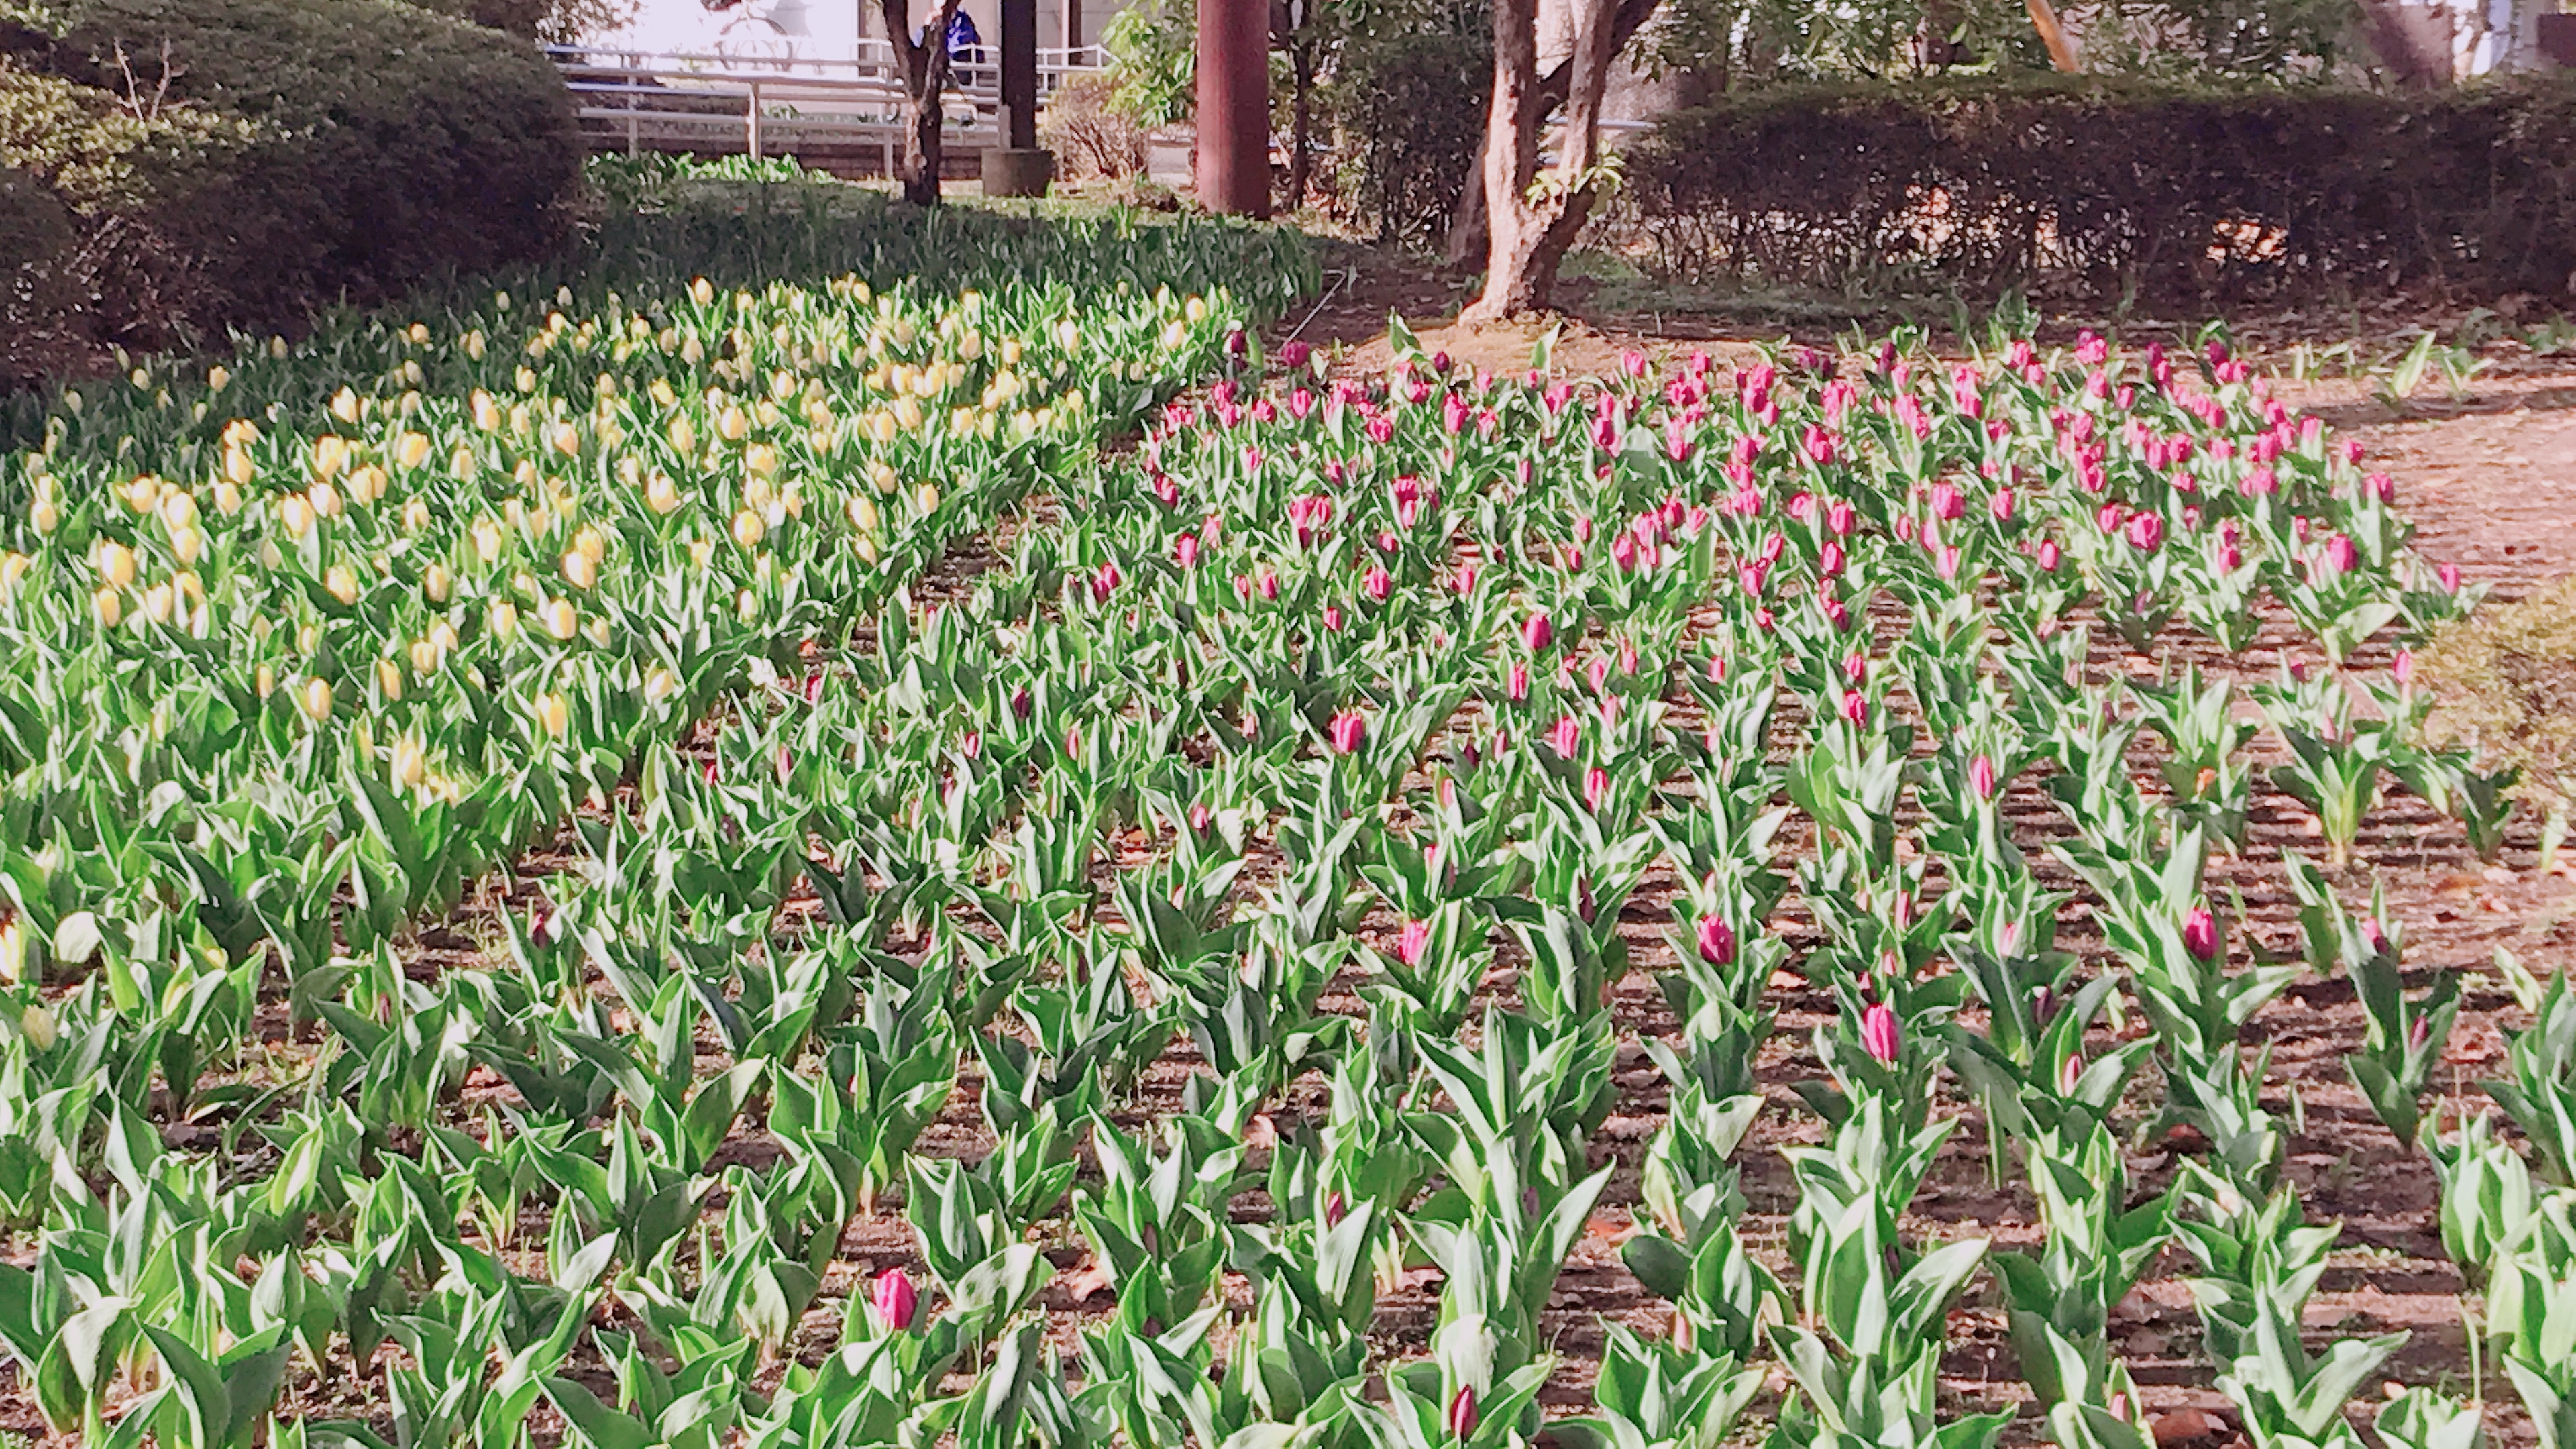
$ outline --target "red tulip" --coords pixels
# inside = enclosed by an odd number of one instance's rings
[[[1339,1189],[1328,1193],[1323,1204],[1323,1220],[1327,1230],[1338,1226],[1346,1217],[1348,1211],[1346,1197]]]
[[[1901,1028],[1895,1012],[1885,1001],[1872,1003],[1864,1010],[1861,1026],[1861,1038],[1864,1049],[1871,1058],[1883,1065],[1892,1066],[1898,1059],[1901,1049]]]
[[[1455,1441],[1464,1444],[1473,1434],[1478,1421],[1478,1409],[1476,1395],[1472,1386],[1462,1386],[1453,1397],[1447,1409],[1445,1419],[1446,1427]]]
[[[1842,715],[1855,727],[1865,726],[1868,715],[1868,702],[1858,690],[1846,690],[1842,702]]]
[[[1532,614],[1524,623],[1521,631],[1523,643],[1528,650],[1535,652],[1546,649],[1552,641],[1553,633],[1552,622],[1546,612]]]
[[[1363,578],[1362,589],[1372,601],[1384,603],[1392,593],[1392,578],[1382,565],[1373,565]]]
[[[2140,552],[2153,552],[2161,543],[2164,530],[2163,520],[2159,515],[2142,512],[2129,519],[2126,529],[2126,540]]]
[[[911,1326],[917,1313],[918,1293],[901,1268],[889,1268],[875,1280],[873,1291],[873,1305],[880,1319],[891,1329],[898,1332],[907,1331]]]

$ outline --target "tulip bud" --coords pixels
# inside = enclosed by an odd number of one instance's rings
[[[535,719],[546,736],[561,738],[565,734],[569,723],[567,700],[560,692],[546,692],[538,695],[532,702]]]
[[[2181,931],[2182,943],[2194,958],[2206,962],[2216,957],[2219,950],[2218,934],[2213,915],[2206,907],[2194,907],[2185,917]]]
[[[318,677],[311,677],[306,680],[302,690],[301,707],[310,719],[318,723],[327,719],[331,715],[333,704],[333,691],[329,682]]]
[[[58,1039],[55,1024],[48,1009],[39,1003],[27,1006],[22,1012],[20,1020],[21,1033],[36,1052],[48,1051]]]
[[[1883,1065],[1893,1066],[1901,1052],[1901,1029],[1895,1012],[1885,1001],[1871,1003],[1864,1011],[1861,1026],[1861,1039],[1864,1049],[1872,1059]]]
[[[1533,652],[1544,650],[1551,643],[1553,635],[1552,622],[1546,613],[1537,613],[1530,616],[1525,622],[1522,629],[1522,637],[1526,648]]]
[[[1464,1444],[1473,1434],[1478,1422],[1478,1407],[1476,1394],[1473,1386],[1461,1386],[1448,1405],[1445,1417],[1446,1426],[1454,1441]]]
[[[1736,957],[1737,945],[1734,933],[1726,922],[1713,914],[1699,919],[1696,932],[1696,949],[1701,959],[1709,965],[1723,967],[1732,964]]]
[[[1342,711],[1334,715],[1329,726],[1329,737],[1332,748],[1339,754],[1353,754],[1362,748],[1366,740],[1366,722],[1364,716],[1355,711]]]
[[[1324,1224],[1327,1230],[1337,1227],[1347,1216],[1348,1209],[1345,1194],[1339,1190],[1333,1190],[1327,1194],[1323,1204],[1322,1212]]]
[[[911,1328],[917,1312],[918,1294],[908,1276],[899,1268],[889,1268],[876,1279],[872,1290],[873,1308],[880,1319],[891,1331],[904,1332]]]
[[[1978,798],[1985,800],[1993,800],[1998,788],[1997,768],[1992,758],[1988,754],[1980,753],[1971,760],[1969,768],[1969,780],[1971,788]]]

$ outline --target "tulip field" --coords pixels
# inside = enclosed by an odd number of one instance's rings
[[[1403,345],[1393,370],[1360,376],[1265,332],[1316,279],[1292,238],[1188,228],[1105,246],[1076,286],[996,265],[972,280],[666,281],[475,298],[66,393],[0,476],[0,1389],[29,1438],[101,1444],[1273,1449],[2150,1448],[2155,1432],[2112,1325],[2141,1280],[2187,1282],[2203,1382],[2255,1449],[2477,1449],[2483,1392],[2549,1449],[2576,1446],[2576,998],[2552,984],[2484,1115],[2432,1111],[2460,982],[2406,963],[2402,928],[2373,901],[2365,826],[2405,793],[2483,857],[2504,849],[2512,781],[2429,734],[2407,647],[2475,605],[2456,573],[2415,555],[2394,483],[2223,350],[1884,346],[1492,376]],[[2306,1313],[2338,1237],[2286,1169],[2293,1110],[2251,1019],[2300,979],[2337,976],[2367,1012],[2350,1083],[2441,1190],[2441,1241],[2477,1294],[2476,1379],[2382,1392],[2396,1338],[2343,1336]],[[2248,824],[2275,793],[2296,803],[2299,950],[2255,941],[2211,862],[2281,852]],[[2043,1230],[2010,1248],[1911,1211],[1929,1175],[1978,1177],[2030,1206]],[[1646,1306],[1571,1327],[1559,1275],[1607,1242]],[[1952,1366],[1970,1307],[1999,1322],[2006,1391],[1963,1402]]]

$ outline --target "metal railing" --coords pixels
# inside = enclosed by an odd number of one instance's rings
[[[827,50],[779,38],[730,39],[722,48],[700,52],[650,52],[604,46],[564,45],[547,48],[572,95],[577,119],[594,138],[633,150],[681,148],[761,157],[811,147],[880,147],[890,174],[905,122],[904,91],[892,46],[879,38]],[[961,148],[998,143],[1003,133],[997,53],[986,45],[954,67],[945,101],[947,142]],[[1093,47],[1038,50],[1040,100],[1065,79],[1092,70]]]

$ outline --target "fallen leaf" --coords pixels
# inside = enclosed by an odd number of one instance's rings
[[[2150,1423],[2150,1431],[2155,1443],[2162,1445],[2213,1437],[2224,1430],[2224,1424],[2198,1409],[2183,1408],[2154,1416]]]
[[[1110,1286],[1111,1276],[1106,1266],[1093,1258],[1061,1280],[1070,1301],[1079,1304]]]

